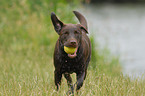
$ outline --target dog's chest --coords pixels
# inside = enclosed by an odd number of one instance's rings
[[[79,61],[74,61],[76,60],[72,61],[74,60],[65,60],[62,62],[61,69],[62,73],[67,73],[65,72],[70,73],[76,72],[74,73],[76,73],[82,70],[82,68],[83,70],[85,66],[84,66],[83,62]]]

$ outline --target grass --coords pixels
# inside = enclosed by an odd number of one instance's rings
[[[68,90],[66,81],[63,77],[62,82],[61,90],[57,92],[54,84],[54,73],[53,58],[53,53],[55,42],[58,37],[54,30],[50,20],[50,12],[54,11],[65,23],[75,23],[74,18],[72,11],[76,6],[73,6],[79,3],[77,0],[70,4],[65,0],[47,0],[43,1],[37,0],[9,0],[9,2],[5,0],[1,0],[0,3],[0,47],[0,95],[3,96],[61,96],[65,96]],[[108,50],[99,50],[92,37],[90,37],[92,42],[92,59],[89,66],[87,77],[85,81],[83,86],[77,96],[138,96],[143,96],[145,93],[145,79],[137,80],[132,80],[127,76],[122,76],[121,69],[118,58],[114,57],[110,55]],[[75,81],[75,76],[73,73],[73,78]]]

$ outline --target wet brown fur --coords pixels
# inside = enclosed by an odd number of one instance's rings
[[[87,68],[91,57],[91,44],[89,39],[87,35],[88,31],[87,30],[87,24],[86,20],[83,15],[76,11],[74,11],[74,13],[79,20],[80,22],[80,24],[65,24],[57,18],[55,14],[53,13],[51,13],[51,19],[55,29],[59,36],[59,37],[56,43],[54,54],[54,59],[55,73],[54,71],[55,77],[54,75],[55,83],[56,87],[57,85],[57,90],[58,90],[61,83],[62,74],[67,80],[68,85],[70,88],[72,94],[74,91],[74,86],[72,83],[72,79],[70,75],[72,73],[76,73],[77,77],[76,88],[76,90],[78,90],[82,87],[83,83],[84,79],[85,80],[87,72]],[[71,47],[73,47],[78,48],[77,52],[77,56],[73,58],[68,57],[68,54],[64,52],[64,46]]]

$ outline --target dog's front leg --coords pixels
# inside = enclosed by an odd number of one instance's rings
[[[77,83],[76,81],[77,86],[76,90],[78,91],[82,86],[84,81],[85,73],[85,72],[86,71],[77,73]]]
[[[55,72],[55,84],[57,88],[57,92],[58,91],[61,84],[61,82],[62,74],[58,71],[55,70],[54,74]]]

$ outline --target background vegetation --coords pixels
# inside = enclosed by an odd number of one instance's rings
[[[145,0],[83,0],[84,2],[89,3],[106,3],[104,2],[113,3],[144,3],[145,1]]]
[[[59,92],[55,91],[54,79],[53,77],[54,73],[53,60],[53,52],[55,43],[58,37],[53,28],[50,18],[50,13],[55,12],[60,18],[60,19],[66,23],[76,23],[75,18],[72,11],[76,9],[80,3],[78,0],[73,0],[68,2],[68,0],[43,0],[45,1],[39,0],[11,0],[7,1],[5,0],[1,0],[0,3],[0,95],[3,96],[35,96],[33,95],[40,96],[65,96],[68,90],[66,81],[63,77],[61,90]],[[126,77],[122,75],[120,66],[119,61],[116,57],[111,56],[108,50],[104,49],[105,50],[99,50],[91,35],[92,47],[92,59],[88,71],[87,78],[85,81],[84,85],[78,94],[78,96],[101,96],[105,95],[114,96],[118,95],[120,96],[124,95],[133,96],[143,96],[145,93],[145,80],[130,80],[130,78],[126,76]],[[73,78],[75,81],[75,74],[73,74]]]

